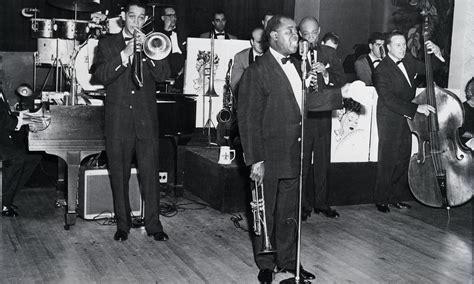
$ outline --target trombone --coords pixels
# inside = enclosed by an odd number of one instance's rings
[[[266,221],[265,206],[264,198],[263,183],[259,186],[257,182],[253,182],[251,207],[254,219],[254,231],[255,235],[260,236],[263,234],[262,239],[263,237],[263,246],[262,250],[257,254],[264,254],[273,253],[276,251],[272,247],[269,239]]]
[[[171,51],[172,47],[170,38],[163,33],[151,31],[147,34],[143,43],[143,44],[137,42],[138,33],[143,31],[135,27],[134,38],[134,48],[135,52],[134,57],[134,61],[132,67],[132,75],[135,82],[139,87],[143,87],[143,68],[142,51],[149,58],[153,60],[161,60],[167,57]],[[153,22],[151,18],[142,26],[142,30],[146,26]]]

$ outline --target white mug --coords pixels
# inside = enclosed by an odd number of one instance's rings
[[[221,146],[220,149],[219,161],[217,162],[220,164],[229,165],[234,160],[235,156],[235,150],[229,148],[231,147],[227,146]]]

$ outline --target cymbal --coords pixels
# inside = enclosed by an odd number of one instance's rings
[[[93,1],[94,0],[47,0],[49,4],[50,4],[58,8],[59,8],[72,11],[85,12],[94,12],[98,11],[102,9],[102,5]]]
[[[174,5],[160,3],[160,1],[155,0],[151,0],[149,1],[148,1],[147,5],[150,6],[161,8],[164,7],[174,7]]]

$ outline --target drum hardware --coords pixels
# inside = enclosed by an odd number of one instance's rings
[[[36,18],[37,14],[41,11],[39,9],[35,8],[23,8],[21,11],[22,16],[27,18],[31,18],[32,17]]]
[[[216,128],[212,120],[212,97],[218,97],[218,95],[215,91],[214,85],[215,75],[214,77],[215,69],[215,53],[214,49],[215,45],[214,33],[213,31],[210,38],[211,46],[209,64],[210,64],[209,87],[207,91],[203,96],[203,101],[205,96],[209,97],[208,101],[209,105],[208,114],[208,119],[206,123],[203,127],[203,131],[207,127],[208,142],[208,146],[214,146],[218,144],[211,142],[211,128]],[[203,67],[204,77],[202,78],[206,78],[205,73],[206,68]],[[204,108],[203,109],[203,117],[204,115]],[[203,84],[203,90],[205,85]],[[204,106],[204,102],[203,105]]]
[[[35,89],[37,77],[37,69],[41,64],[51,65],[40,91],[44,90],[52,69],[55,68],[55,91],[58,91],[62,89],[63,74],[68,81],[70,79],[70,75],[65,67],[70,65],[74,56],[74,52],[77,42],[73,40],[67,40],[56,38],[37,38],[38,46],[38,51],[34,53],[34,89]]]

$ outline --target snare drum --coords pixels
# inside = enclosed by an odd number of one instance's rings
[[[79,83],[83,90],[88,91],[96,91],[105,87],[97,82],[94,82],[94,79],[92,78],[91,69],[92,66],[95,62],[95,56],[97,52],[98,43],[98,39],[88,39],[86,44],[81,47],[75,59],[75,63],[76,77],[78,83]]]
[[[87,39],[87,35],[89,31],[89,22],[82,20],[58,19],[54,19],[54,23],[53,28],[54,32],[53,33],[56,38],[70,39],[83,40]]]
[[[58,64],[67,65],[71,62],[71,58],[74,52],[74,47],[79,45],[78,41],[71,40],[48,38],[38,38],[37,43],[37,51],[36,64],[45,64],[54,65],[56,57],[58,60]]]
[[[53,20],[49,19],[47,19],[33,18],[32,20],[31,18],[32,37],[35,38],[52,38],[53,36]]]

